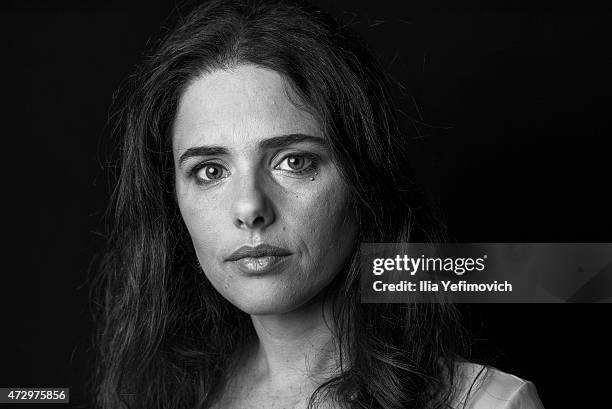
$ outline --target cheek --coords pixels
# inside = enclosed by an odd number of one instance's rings
[[[306,246],[312,263],[324,263],[323,267],[327,268],[330,263],[335,264],[334,259],[343,259],[346,252],[350,251],[356,232],[356,224],[349,210],[348,191],[344,188],[338,189],[330,186],[312,196],[311,200],[305,201],[301,206],[300,217],[296,224],[296,228],[302,231],[302,239]],[[342,185],[338,183],[331,186],[336,186]]]
[[[188,191],[184,193],[178,193],[177,198],[181,215],[193,242],[195,249],[199,256],[207,254],[213,254],[215,245],[219,241],[215,239],[223,232],[214,230],[219,228],[218,224],[211,222],[216,219],[213,215],[218,214],[218,210],[215,205],[215,201],[210,201],[196,200]]]

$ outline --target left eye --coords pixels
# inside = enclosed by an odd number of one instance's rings
[[[302,172],[309,169],[313,164],[313,159],[307,156],[294,154],[286,156],[275,168],[278,169],[293,172]]]

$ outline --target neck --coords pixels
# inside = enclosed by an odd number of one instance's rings
[[[333,374],[337,355],[332,333],[326,322],[331,322],[329,305],[323,305],[322,300],[315,300],[300,308],[289,313],[270,315],[255,315],[251,316],[254,327],[259,341],[252,353],[254,370],[259,380],[270,385],[283,386],[289,384],[318,384]]]

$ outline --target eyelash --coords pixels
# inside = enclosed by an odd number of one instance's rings
[[[315,172],[319,165],[319,161],[317,156],[309,153],[290,153],[282,157],[278,164],[274,166],[274,169],[289,173],[295,175],[301,176],[308,175]],[[305,159],[311,161],[310,165],[303,169],[299,170],[291,170],[293,171],[278,169],[280,165],[285,161],[292,157],[297,157]]]
[[[274,169],[290,175],[303,176],[309,175],[317,171],[319,164],[319,160],[317,156],[309,153],[289,153],[281,158],[277,165],[274,166]],[[222,168],[224,172],[229,172],[223,164],[215,162],[202,162],[195,165],[189,172],[189,177],[193,178],[198,185],[209,185],[225,178],[225,177],[214,180],[209,180],[198,177],[198,172],[208,166],[215,165]],[[284,169],[279,169],[279,166],[285,161],[292,157],[299,157],[310,161],[310,164],[304,169],[292,171]]]
[[[223,178],[215,180],[210,180],[204,179],[199,177],[198,174],[201,170],[209,166],[215,165],[221,168],[226,172],[229,172],[226,167],[222,164],[217,162],[202,162],[195,165],[189,172],[189,176],[193,178],[197,184],[202,185],[209,185],[215,183]]]

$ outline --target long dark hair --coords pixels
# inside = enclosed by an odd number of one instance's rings
[[[118,121],[120,169],[113,201],[108,246],[101,261],[93,295],[99,301],[97,342],[99,354],[95,384],[96,406],[103,408],[133,407],[152,408],[207,408],[223,385],[232,357],[254,332],[249,317],[218,294],[203,274],[199,276],[195,253],[175,201],[171,133],[171,127],[180,95],[193,79],[211,70],[229,68],[241,64],[252,64],[274,70],[283,76],[324,129],[335,162],[350,190],[359,226],[359,242],[439,241],[444,237],[415,183],[406,156],[410,135],[400,131],[387,80],[375,59],[348,31],[329,16],[309,6],[283,1],[243,1],[221,0],[200,5],[178,23],[131,79]],[[452,397],[455,360],[463,347],[463,333],[454,307],[444,304],[361,304],[356,253],[345,270],[337,276],[324,295],[333,301],[333,322],[329,323],[341,353],[339,374],[319,387],[309,401],[310,408],[329,398],[343,408],[444,408]]]

